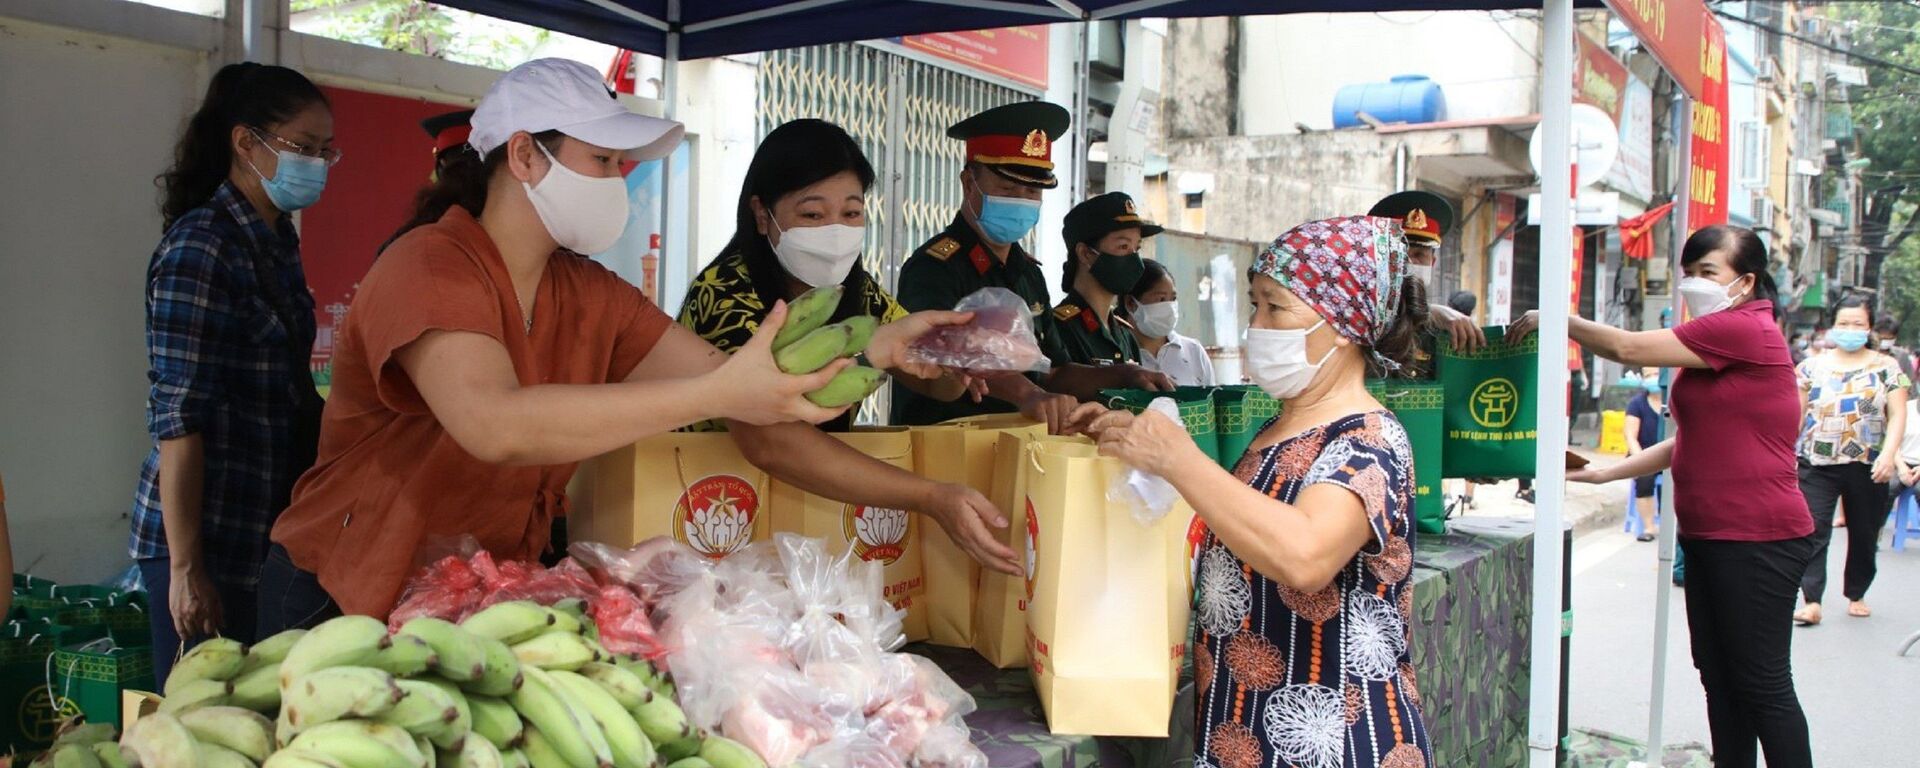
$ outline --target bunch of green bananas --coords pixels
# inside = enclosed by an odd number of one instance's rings
[[[596,640],[597,631],[577,600],[554,608],[520,601],[495,604],[456,624],[430,617],[412,619],[391,635],[380,621],[363,615],[335,618],[308,632],[295,631],[272,637],[248,649],[230,641],[208,641],[183,658],[168,681],[163,711],[140,719],[112,753],[133,759],[112,764],[88,749],[104,766],[251,768],[640,768],[766,768],[757,756],[737,743],[697,732],[676,703],[673,682],[646,660],[609,655]]]
[[[773,340],[775,362],[782,371],[796,375],[813,373],[842,357],[852,357],[865,351],[878,326],[878,320],[863,314],[831,325],[826,323],[841,302],[843,287],[835,285],[811,289],[790,304],[786,321]],[[887,374],[872,368],[856,365],[843,369],[826,386],[805,395],[811,402],[822,407],[839,408],[860,402],[885,382]]]
[[[119,745],[114,742],[114,726],[103,724],[85,724],[62,732],[47,750],[29,764],[33,768],[123,768],[131,764],[131,758],[123,754]]]

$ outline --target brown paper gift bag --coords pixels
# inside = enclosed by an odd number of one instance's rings
[[[979,574],[974,616],[974,648],[994,666],[1005,669],[1027,665],[1026,621],[1029,593],[1027,580],[983,569]],[[1027,472],[1021,470],[1027,462],[1026,445],[1036,440],[1059,439],[1045,437],[1039,433],[1013,431],[998,434],[995,442],[990,500],[1008,516],[1009,525],[1003,542],[1017,553],[1025,552],[1030,506],[1027,500]]]
[[[994,452],[1000,433],[1044,434],[1045,426],[1014,414],[964,418],[915,430],[915,473],[935,481],[965,485],[993,500]],[[974,643],[974,615],[981,570],[978,564],[949,538],[942,527],[930,522],[923,527],[922,537],[929,643],[954,647],[972,647]],[[1011,516],[1012,510],[1002,507],[1002,513]]]
[[[885,596],[895,608],[905,611],[903,630],[909,643],[925,640],[928,635],[921,537],[925,522],[917,511],[889,509],[850,504],[811,494],[777,479],[773,482],[772,525],[774,532],[786,532],[824,540],[828,553],[839,554],[851,550],[857,558],[882,564]],[[914,470],[914,439],[905,428],[875,428],[831,435],[865,454],[908,471]]]
[[[669,536],[711,559],[720,559],[754,542],[771,538],[769,507],[771,492],[769,475],[744,459],[731,437],[724,433],[665,433],[598,457],[585,465],[575,487],[586,492],[568,521],[571,539],[625,547],[656,536]]]
[[[1027,616],[1032,674],[1052,733],[1105,736],[1167,737],[1184,642],[1187,572],[1183,548],[1192,512],[1182,505],[1149,526],[1135,520],[1124,503],[1108,500],[1108,489],[1124,481],[1125,466],[1101,455],[1086,441],[1038,440],[1028,444],[1027,494],[1031,504],[1027,538],[1031,596]]]

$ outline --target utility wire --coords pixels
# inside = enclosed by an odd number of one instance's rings
[[[1766,32],[1799,41],[1820,49],[1912,75],[1920,76],[1920,69],[1911,67],[1884,59],[1841,48],[1816,39],[1800,35],[1738,16],[1713,7],[1710,12],[1722,18],[1738,22]]]

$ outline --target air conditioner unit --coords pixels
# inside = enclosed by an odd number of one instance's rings
[[[1753,196],[1752,205],[1753,219],[1757,227],[1762,228],[1773,229],[1776,217],[1777,209],[1771,198],[1763,194],[1757,194]]]
[[[1771,83],[1776,81],[1780,74],[1780,66],[1775,58],[1770,56],[1762,59],[1755,79],[1761,83]]]

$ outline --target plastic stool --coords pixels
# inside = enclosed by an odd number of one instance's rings
[[[1633,488],[1630,483],[1628,496],[1625,508],[1623,531],[1636,537],[1640,536],[1644,531],[1634,508],[1635,497]],[[1663,487],[1664,473],[1655,474],[1654,487],[1654,525],[1660,525],[1660,506],[1659,502]]]
[[[1916,503],[1916,493],[1914,488],[1907,488],[1900,493],[1894,504],[1892,547],[1895,551],[1904,551],[1906,539],[1911,535],[1920,534],[1920,503]]]

